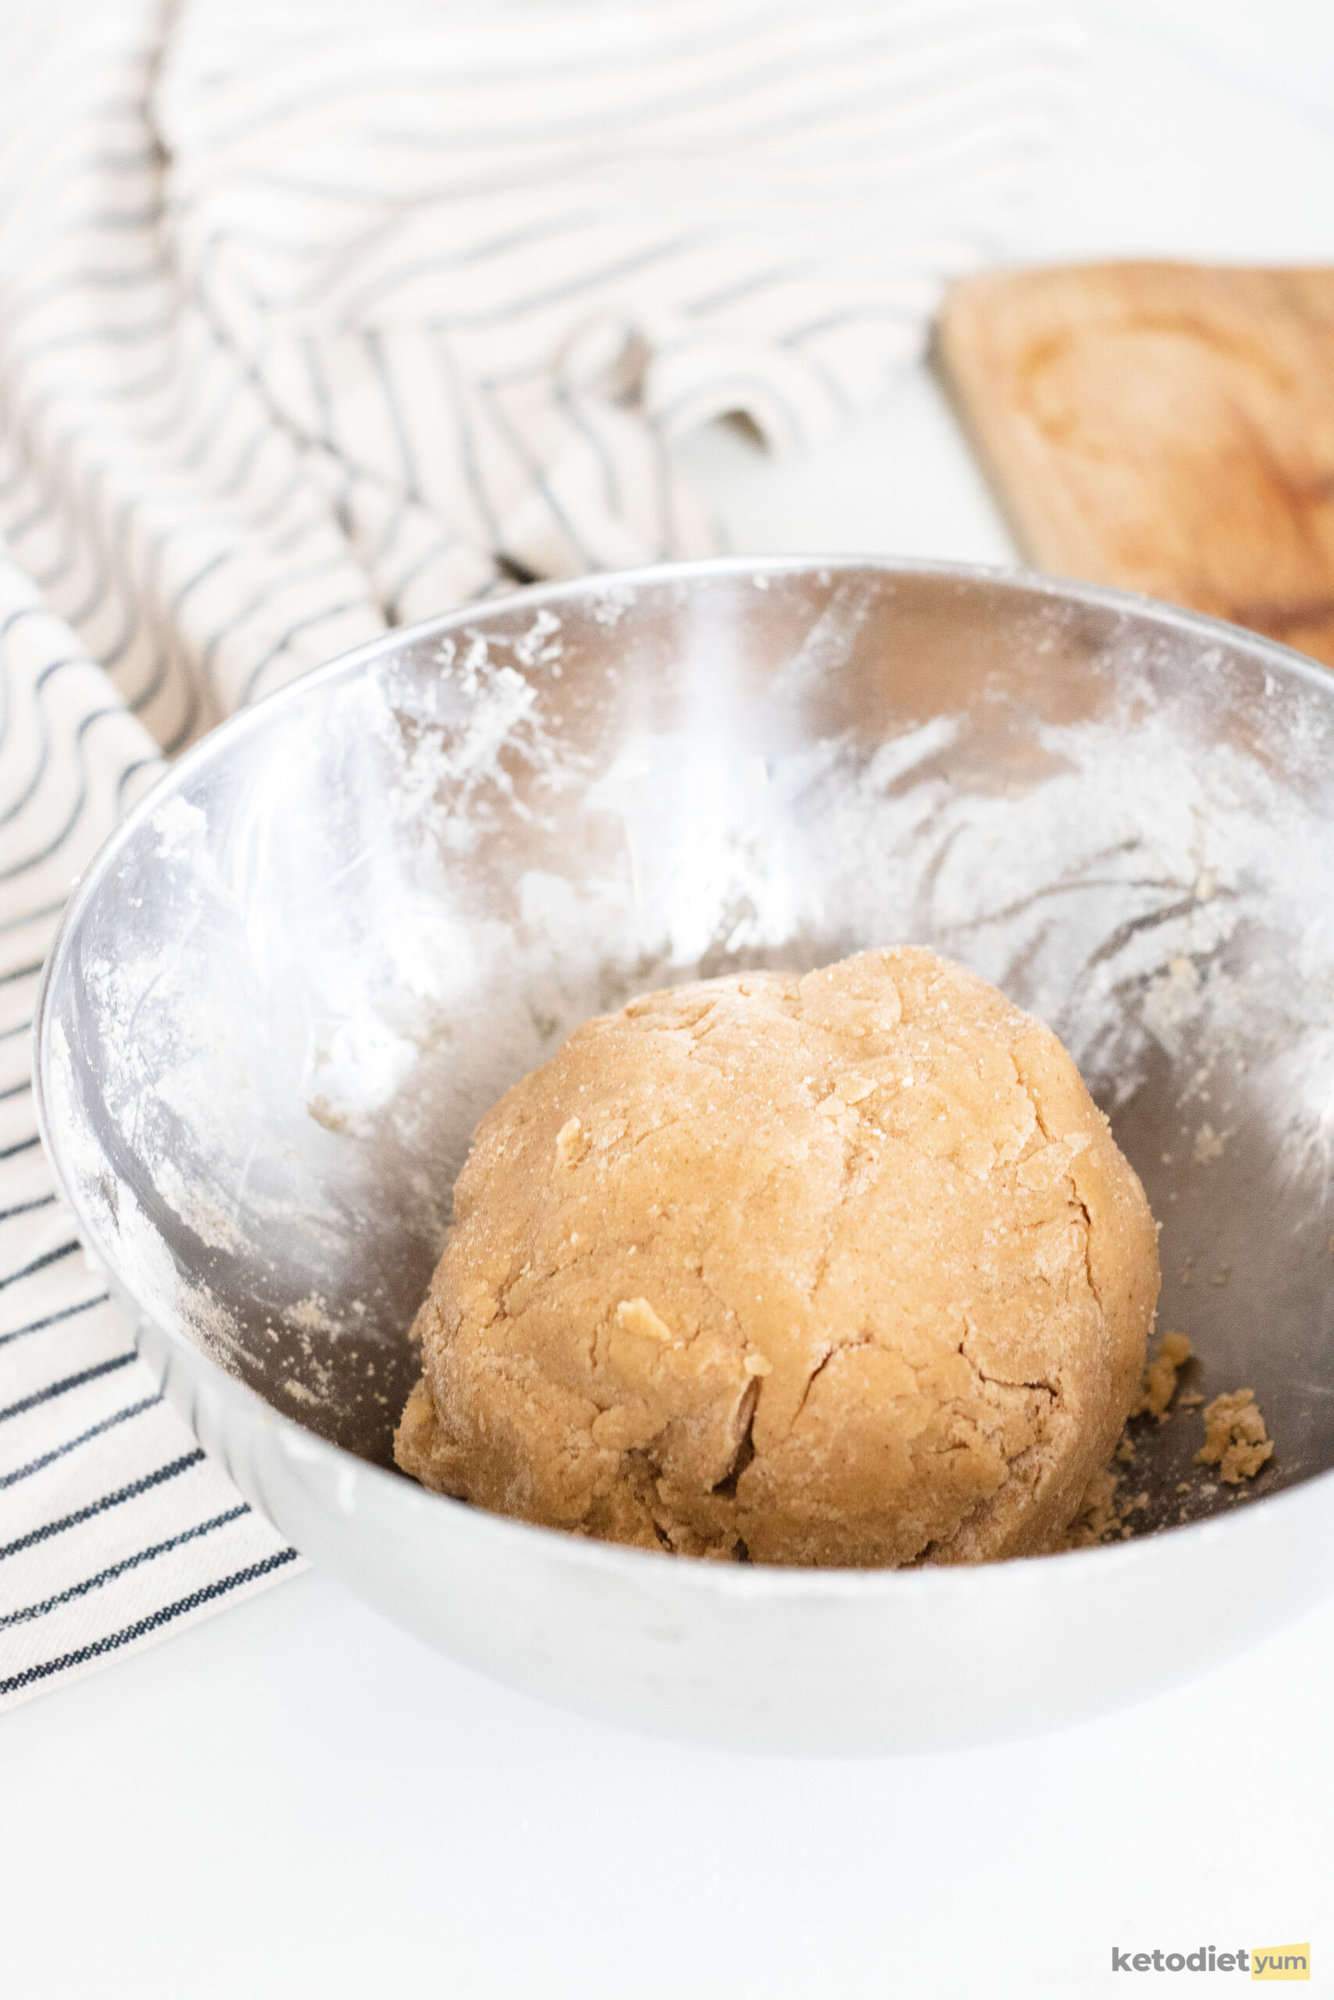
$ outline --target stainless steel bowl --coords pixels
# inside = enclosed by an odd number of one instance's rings
[[[1110,592],[974,570],[836,560],[703,563],[537,589],[398,633],[302,679],[220,729],[179,763],[101,852],[73,899],[46,971],[37,1032],[42,1129],[65,1192],[173,1395],[243,1490],[300,1548],[435,1646],[552,1700],[693,1736],[846,1750],[936,1746],[1029,1731],[1128,1700],[1247,1643],[1316,1597],[1334,1576],[1331,1121],[1334,1084],[1334,679],[1292,653],[1216,623]],[[1273,1464],[1245,1489],[1214,1486],[1192,1466],[1200,1421],[1186,1412],[1143,1438],[1137,1534],[1114,1548],[971,1570],[825,1573],[717,1566],[596,1545],[430,1497],[389,1469],[390,1433],[416,1367],[405,1333],[439,1248],[454,1176],[479,1111],[583,1018],[643,987],[759,963],[807,967],[875,943],[923,941],[969,962],[1058,1029],[1107,1109],[1163,1223],[1163,1325],[1192,1335],[1205,1392],[1252,1386],[1278,1443]]]

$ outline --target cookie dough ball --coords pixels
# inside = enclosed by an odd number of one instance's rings
[[[882,1565],[991,1559],[1050,1548],[1113,1448],[1138,1386],[1159,1283],[1155,1230],[1142,1189],[1057,1038],[978,977],[921,949],[869,952],[805,976],[756,972],[649,994],[578,1029],[549,1063],[514,1086],[482,1120],[456,1190],[454,1226],[416,1324],[424,1370],[396,1434],[397,1463],[428,1486],[516,1517],[644,1547],[781,1564]]]

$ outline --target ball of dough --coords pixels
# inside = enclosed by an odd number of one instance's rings
[[[878,1565],[984,1560],[1051,1548],[1114,1447],[1138,1384],[1159,1284],[1155,1229],[1142,1189],[1058,1039],[977,976],[922,949],[870,951],[805,976],[759,971],[649,994],[576,1030],[552,1060],[509,1090],[481,1121],[455,1193],[455,1222],[417,1322],[424,1370],[396,1433],[397,1463],[428,1486],[512,1516],[648,1548],[783,1564]]]

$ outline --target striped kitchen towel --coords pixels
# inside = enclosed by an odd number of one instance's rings
[[[942,280],[994,252],[1066,94],[1072,52],[1059,19],[1021,0],[884,0],[865,6],[768,0],[410,5],[405,0],[107,0],[60,13],[7,111],[0,169],[0,1497],[0,1706],[131,1649],[291,1570],[296,1557],[244,1504],[164,1403],[59,1203],[34,1130],[28,1033],[39,968],[68,888],[117,819],[173,755],[232,710],[387,626],[538,577],[637,563],[712,547],[706,511],[673,471],[672,441],[720,412],[743,412],[774,447],[800,446],[828,432],[920,347]]]

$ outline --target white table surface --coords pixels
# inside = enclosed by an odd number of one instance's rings
[[[751,1757],[663,1744],[551,1712],[436,1659],[320,1575],[309,1572],[144,1654],[19,1709],[0,1725],[0,1994],[23,2000],[363,1995],[400,1985],[464,2000],[503,1995],[785,2000],[785,1996],[1099,1994],[1119,1990],[1111,1944],[1163,1951],[1312,1940],[1315,1992],[1334,1993],[1334,1604],[1269,1637],[1263,1602],[1236,1606],[1254,1649],[1186,1688],[1100,1722],[1023,1744],[942,1756],[860,1763]],[[1067,136],[1009,244],[1016,261],[1148,254],[1334,262],[1334,0],[1090,0],[1084,11],[1094,49]],[[775,466],[736,437],[711,434],[683,454],[723,511],[741,549],[860,549],[1007,561],[1013,551],[930,374],[922,369],[815,460]],[[35,18],[26,0],[2,0],[0,29]]]

